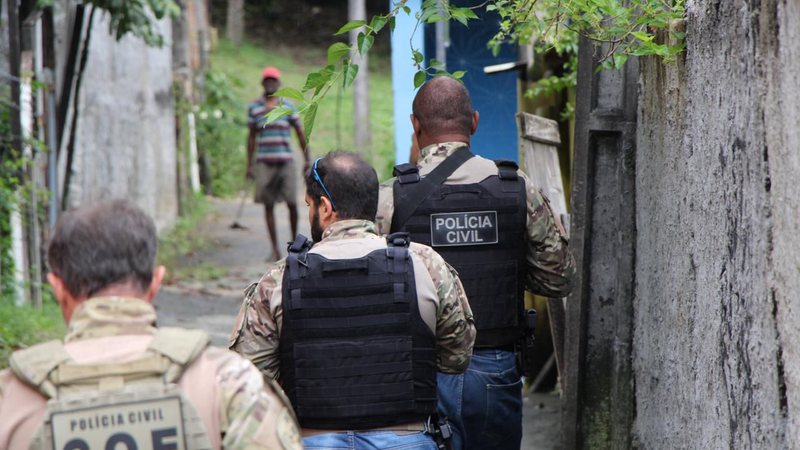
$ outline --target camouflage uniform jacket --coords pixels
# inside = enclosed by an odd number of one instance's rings
[[[476,333],[473,317],[460,280],[454,270],[430,247],[412,243],[409,250],[413,263],[419,308],[423,319],[437,338],[437,365],[439,370],[446,373],[462,373],[469,363]],[[268,270],[258,283],[248,288],[231,340],[230,348],[248,358],[268,377],[279,379],[279,345],[282,323],[282,281],[285,268],[285,260],[281,260]],[[361,257],[374,250],[386,247],[386,241],[375,233],[373,222],[361,220],[342,220],[331,225],[323,232],[323,239],[312,247],[309,253],[317,253],[331,259],[348,259]]]
[[[535,189],[523,172],[518,173],[524,178],[527,186],[528,213],[527,222],[527,247],[526,258],[528,268],[525,281],[527,289],[536,294],[551,297],[564,297],[570,292],[575,269],[574,259],[569,251],[566,235],[560,223],[553,214],[547,199],[539,190]],[[476,155],[461,166],[446,180],[444,184],[466,184],[479,183],[489,176],[496,175],[498,171],[494,162]],[[420,176],[425,176],[457,150],[467,144],[460,142],[446,142],[427,146],[420,150],[420,158],[417,163]],[[390,233],[394,207],[393,189],[395,177],[381,184],[376,224],[377,230],[381,235]]]
[[[208,432],[213,448],[236,449],[302,449],[299,432],[291,407],[281,389],[272,382],[266,382],[257,369],[248,361],[232,352],[221,348],[207,347],[199,357],[187,367],[177,384],[196,410]],[[137,359],[145,352],[155,332],[156,315],[153,306],[143,300],[119,297],[97,297],[83,302],[74,312],[65,341],[65,349],[76,362],[90,364],[112,361],[124,362]],[[9,369],[0,373],[0,448],[27,448],[32,436],[44,419],[46,400],[38,391],[19,380]]]

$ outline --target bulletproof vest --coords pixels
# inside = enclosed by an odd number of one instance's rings
[[[17,377],[40,391],[48,400],[44,422],[35,435],[29,448],[42,450],[149,449],[157,450],[208,449],[212,448],[205,426],[195,410],[176,384],[187,367],[201,354],[208,344],[206,332],[173,328],[160,328],[146,351],[139,359],[122,363],[107,362],[95,364],[79,364],[72,360],[61,341],[51,341],[14,353],[10,359],[10,365]]]
[[[392,232],[403,231],[408,232],[412,241],[432,246],[458,272],[475,318],[477,331],[475,347],[491,348],[511,345],[524,334],[523,308],[527,214],[525,181],[517,173],[517,164],[510,161],[496,161],[499,173],[488,177],[479,183],[455,185],[444,184],[445,180],[459,167],[474,155],[465,147],[453,153],[424,178],[420,178],[417,167],[408,163],[395,168],[396,181],[393,188],[395,209],[392,224]]]
[[[283,278],[283,324],[279,349],[281,382],[302,427],[345,430],[371,429],[423,420],[436,410],[436,343],[434,334],[426,325],[419,313],[413,268],[405,233],[388,236],[388,246],[354,259],[330,259],[308,251],[311,244],[302,234],[291,244]]]

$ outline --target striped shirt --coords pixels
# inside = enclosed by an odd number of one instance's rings
[[[256,128],[256,143],[255,160],[266,162],[284,162],[293,160],[291,144],[291,126],[299,126],[299,116],[294,105],[288,100],[280,99],[280,104],[292,109],[293,113],[269,124],[265,124],[267,115],[273,108],[268,107],[263,96],[250,104],[248,108],[248,126]]]

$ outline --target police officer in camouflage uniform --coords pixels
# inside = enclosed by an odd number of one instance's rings
[[[473,110],[466,87],[451,78],[437,77],[423,85],[414,99],[411,119],[420,150],[412,156],[412,164],[401,165],[395,168],[396,177],[382,184],[376,224],[379,234],[408,230],[413,241],[430,245],[458,270],[475,315],[478,332],[473,356],[466,372],[460,375],[439,374],[439,409],[455,427],[455,449],[519,449],[521,440],[521,382],[515,356],[515,346],[525,334],[523,288],[548,297],[564,297],[570,290],[575,264],[568,250],[565,232],[553,214],[545,197],[533,187],[513,162],[495,162],[473,154],[469,149],[470,137],[478,128],[479,114]]]
[[[0,448],[14,450],[29,449],[83,450],[108,448],[193,449],[302,449],[294,414],[278,386],[265,382],[263,376],[249,361],[228,350],[209,347],[206,332],[172,328],[156,328],[156,314],[152,304],[166,269],[154,266],[157,242],[154,224],[141,210],[122,200],[68,211],[58,222],[47,251],[51,272],[47,276],[70,329],[64,341],[52,341],[15,352],[10,359],[11,369],[0,372]]]
[[[405,233],[382,238],[376,233],[374,223],[378,197],[378,182],[376,172],[354,153],[334,152],[316,161],[308,173],[306,197],[314,245],[300,237],[291,244],[288,257],[269,269],[245,299],[230,347],[253,361],[265,375],[279,380],[296,410],[306,448],[366,449],[385,448],[436,449],[427,420],[436,410],[436,372],[455,374],[463,372],[469,362],[475,335],[474,320],[460,281],[453,269],[430,247],[409,242]]]

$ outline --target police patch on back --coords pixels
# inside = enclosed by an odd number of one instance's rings
[[[461,246],[494,244],[498,242],[498,223],[496,211],[479,211],[473,212],[438,213],[430,215],[431,233],[431,243],[433,247],[450,246]]]
[[[114,448],[167,450],[165,449],[183,450],[187,448],[184,439],[183,419],[181,409],[181,398],[171,397],[121,403],[105,406],[55,412],[51,415],[52,437],[55,450],[73,450]]]

